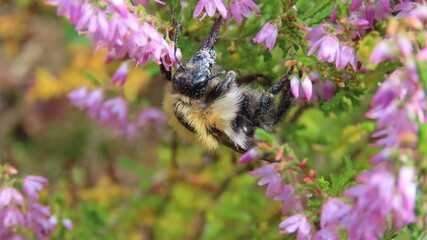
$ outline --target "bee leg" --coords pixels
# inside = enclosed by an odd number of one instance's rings
[[[290,80],[288,79],[285,84],[280,100],[278,107],[274,115],[274,120],[273,125],[275,125],[281,121],[287,113],[291,106],[294,100],[294,99],[290,85]]]
[[[240,86],[244,84],[248,84],[259,79],[259,78],[263,78],[264,80],[265,81],[261,82],[261,85],[268,85],[271,83],[271,79],[267,76],[263,74],[255,73],[256,74],[251,74],[243,76],[237,79],[236,80],[237,85]]]
[[[285,75],[281,77],[279,81],[272,85],[268,91],[261,96],[260,101],[258,106],[255,110],[253,116],[255,117],[260,116],[272,109],[274,106],[274,96],[278,94],[284,88],[286,84],[289,84],[289,76],[292,74],[294,67],[293,65]],[[280,108],[280,103],[279,106]]]
[[[206,96],[205,103],[209,104],[211,103],[219,97],[229,90],[235,80],[237,73],[234,71],[228,71],[224,80],[219,83],[213,91],[212,91]]]

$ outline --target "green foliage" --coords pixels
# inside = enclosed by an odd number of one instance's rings
[[[318,24],[324,20],[328,19],[333,8],[335,3],[331,1],[327,0],[300,0],[296,3],[296,7],[298,10],[297,15],[301,20],[305,22],[309,25],[311,26],[317,24]]]
[[[271,134],[266,133],[264,129],[259,128],[257,129],[256,129],[255,133],[258,138],[262,141],[267,143],[271,145],[275,140],[274,136],[270,135]]]

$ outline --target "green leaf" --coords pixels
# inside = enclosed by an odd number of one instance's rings
[[[255,132],[256,136],[262,141],[267,143],[271,145],[274,142],[275,138],[267,133],[264,129],[258,128],[257,128]]]
[[[83,72],[85,73],[84,74],[94,85],[99,86],[101,85],[101,81],[96,78],[96,77],[91,71],[87,70]]]
[[[318,180],[317,180],[319,185],[322,190],[328,190],[329,188],[330,183],[322,176],[323,177],[318,178]]]

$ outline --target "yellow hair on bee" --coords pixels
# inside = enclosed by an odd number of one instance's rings
[[[241,94],[237,88],[235,88],[214,101],[211,105],[206,105],[202,100],[192,99],[186,96],[168,91],[165,95],[163,106],[165,112],[169,119],[169,125],[175,129],[182,137],[190,141],[194,141],[201,145],[205,149],[209,151],[215,150],[218,146],[218,140],[209,132],[214,128],[225,133],[231,138],[235,134],[232,128],[232,121],[236,118],[239,107]],[[194,129],[194,133],[181,124],[175,115],[176,113],[182,116],[182,120],[186,122]]]

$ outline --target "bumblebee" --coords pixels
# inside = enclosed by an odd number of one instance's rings
[[[164,97],[163,108],[169,119],[169,123],[182,137],[200,144],[205,150],[212,151],[222,144],[242,153],[257,145],[259,141],[255,134],[255,128],[261,128],[268,132],[272,131],[275,125],[281,121],[292,104],[293,98],[290,87],[289,75],[293,72],[293,67],[265,92],[249,88],[247,85],[251,80],[239,78],[236,71],[223,71],[215,62],[216,54],[213,48],[218,36],[221,25],[222,19],[218,18],[198,51],[187,63],[183,64],[178,62],[180,66],[172,77],[172,73],[166,70],[164,66],[160,66],[163,74],[171,83]],[[274,97],[282,92],[278,106],[276,106]]]

